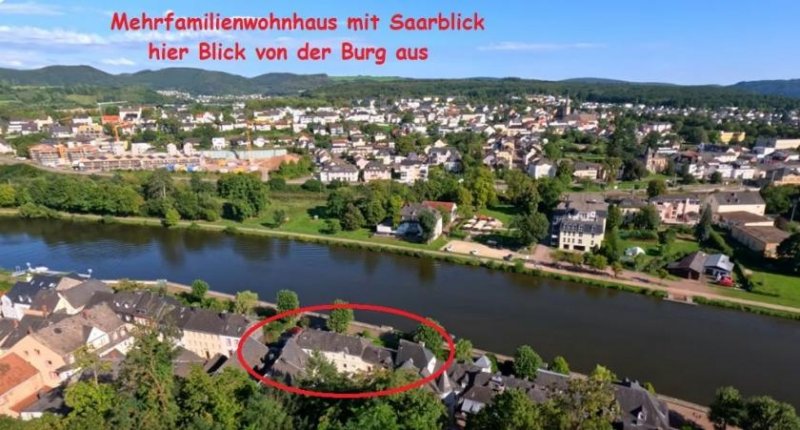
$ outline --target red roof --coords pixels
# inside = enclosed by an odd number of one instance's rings
[[[118,123],[120,119],[118,115],[103,115],[101,121],[104,124],[111,124]]]
[[[430,208],[451,213],[455,207],[455,203],[450,202],[432,201],[425,201],[421,204]]]
[[[37,375],[38,371],[30,364],[15,353],[12,353],[0,358],[0,394],[3,394],[16,387],[26,381]]]

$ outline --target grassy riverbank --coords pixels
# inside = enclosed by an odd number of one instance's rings
[[[422,245],[403,242],[389,238],[373,237],[357,232],[346,235],[326,235],[319,233],[306,233],[270,228],[257,222],[238,223],[224,220],[216,222],[197,222],[181,221],[174,228],[223,232],[231,234],[273,237],[295,240],[304,242],[358,249],[374,252],[390,252],[395,254],[419,258],[432,258],[449,263],[509,272],[578,283],[590,286],[663,298],[667,298],[667,293],[663,287],[648,287],[628,284],[623,281],[603,280],[580,274],[567,274],[541,269],[533,269],[526,267],[520,262],[508,262],[501,260],[463,255],[457,255],[437,250],[447,242],[441,238],[438,243]],[[800,307],[797,311],[759,306],[759,303],[742,303],[726,300],[724,296],[712,298],[695,297],[695,303],[745,311],[758,314],[800,320]],[[84,222],[94,222],[161,227],[161,219],[142,217],[105,217],[94,215],[61,213],[61,220]],[[15,209],[1,209],[0,216],[17,217],[19,212]]]

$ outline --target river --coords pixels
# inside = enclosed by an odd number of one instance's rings
[[[337,299],[398,307],[437,319],[453,335],[470,339],[477,347],[511,355],[520,344],[530,344],[547,360],[562,354],[576,371],[587,371],[600,362],[622,376],[652,382],[658,392],[707,405],[717,386],[734,385],[747,395],[766,394],[800,407],[800,323],[722,309],[673,303],[654,298],[571,283],[387,254],[260,237],[229,236],[224,233],[61,221],[35,221],[0,218],[0,267],[24,266],[26,262],[59,270],[85,271],[91,267],[96,278],[166,279],[186,283],[198,278],[208,281],[214,290],[231,293],[248,289],[271,301],[278,289],[288,288],[297,292],[303,305],[327,303]],[[406,329],[402,321],[384,319],[379,314],[361,313],[356,318],[373,323],[383,323]]]

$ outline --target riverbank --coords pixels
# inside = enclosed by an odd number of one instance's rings
[[[676,296],[698,304],[718,307],[795,320],[800,320],[800,309],[791,307],[726,296],[717,294],[620,279],[611,279],[607,276],[583,272],[578,273],[561,268],[521,261],[512,262],[482,256],[460,255],[438,250],[415,248],[400,242],[394,244],[322,235],[291,232],[259,227],[245,226],[227,221],[213,222],[198,222],[180,221],[174,228],[221,232],[232,234],[272,237],[311,243],[377,252],[388,252],[400,255],[421,258],[430,258],[449,263],[490,269],[578,283],[586,285],[620,291],[653,296],[663,299]],[[95,222],[155,227],[161,227],[161,220],[156,218],[138,217],[106,217],[95,215],[61,213],[61,220],[80,222]],[[0,209],[0,216],[11,217],[18,217],[18,209]]]
[[[684,419],[695,423],[699,428],[711,430],[713,427],[707,418],[708,408],[704,406],[683,400],[660,394],[655,394],[659,399],[667,404],[671,412],[678,415]],[[378,337],[383,334],[395,332],[395,328],[385,325],[376,325],[354,320],[350,324],[348,332],[353,335],[357,335],[367,332],[374,337]],[[147,287],[156,287],[163,284],[169,294],[191,293],[191,286],[165,280],[158,281],[148,280],[126,280]],[[478,356],[490,354],[500,362],[513,362],[513,357],[473,347],[473,356]],[[231,301],[235,300],[235,295],[216,291],[210,289],[205,295],[217,299]],[[277,304],[259,299],[256,306],[277,310]],[[584,374],[576,372],[570,372],[570,376],[574,378],[586,378]],[[310,312],[310,316],[326,319],[328,315]],[[113,287],[122,280],[102,280]]]

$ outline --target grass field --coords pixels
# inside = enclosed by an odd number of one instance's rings
[[[751,274],[751,278],[756,284],[755,290],[751,292],[740,290],[734,290],[723,288],[719,288],[723,294],[728,296],[788,306],[800,307],[800,276],[795,276],[779,274],[755,270],[750,270]]]
[[[272,193],[270,206],[260,218],[244,221],[244,225],[250,227],[264,227],[289,232],[318,235],[323,233],[325,228],[324,207],[326,202],[324,196],[317,196],[306,192],[298,193],[276,193]],[[427,244],[421,244],[402,241],[389,237],[373,236],[372,231],[368,229],[361,229],[353,231],[341,231],[329,237],[369,241],[376,243],[398,245],[419,249],[438,250],[446,244],[447,238],[441,237]],[[274,220],[274,215],[277,210],[285,211],[288,219],[286,223],[276,227]]]
[[[492,217],[497,219],[503,223],[504,227],[508,227],[512,220],[520,211],[511,205],[497,205],[477,212],[481,215]]]

